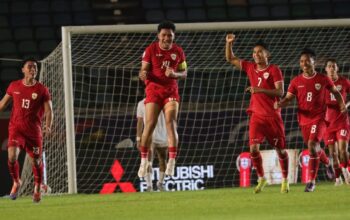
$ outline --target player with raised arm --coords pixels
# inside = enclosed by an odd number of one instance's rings
[[[149,166],[148,168],[148,172],[145,177],[147,185],[147,192],[153,191],[152,176],[152,168],[154,153],[156,153],[158,158],[159,168],[159,178],[157,184],[157,189],[160,191],[164,191],[164,181],[166,165],[166,157],[168,144],[167,139],[167,135],[166,130],[164,113],[160,112],[157,123],[152,135],[150,147],[148,157]],[[145,114],[145,103],[144,105],[145,98],[138,103],[137,110],[137,135],[136,139],[137,143],[137,147],[140,151],[140,145],[142,132],[146,121]]]
[[[326,90],[329,90],[334,96],[341,112],[347,111],[342,96],[337,90],[332,81],[325,75],[315,72],[315,63],[316,55],[314,51],[310,49],[304,49],[300,55],[300,65],[302,73],[292,79],[289,86],[287,94],[278,104],[276,107],[286,107],[295,97],[298,105],[298,120],[305,144],[307,144],[310,156],[308,165],[309,173],[309,181],[306,185],[305,192],[313,192],[315,189],[315,181],[319,167],[320,157],[326,157],[324,151],[321,149],[320,144],[326,129],[325,117],[326,109],[326,102],[325,98],[326,94]]]
[[[349,118],[347,114],[340,111],[339,107],[335,98],[333,94],[326,90],[326,99],[327,109],[326,114],[327,128],[324,140],[326,144],[333,159],[333,164],[335,172],[335,177],[336,179],[335,186],[338,186],[342,184],[342,180],[340,174],[342,171],[346,183],[350,185],[350,176],[347,168],[346,170],[349,159],[348,151],[349,131]],[[339,69],[337,63],[335,59],[328,59],[326,62],[325,68],[327,75],[333,82],[337,89],[341,94],[345,102],[347,96],[350,92],[350,81],[346,78],[338,74]]]
[[[13,180],[13,185],[10,194],[10,198],[14,201],[17,197],[21,182],[19,174],[19,169],[18,156],[21,149],[25,150],[31,161],[34,178],[33,202],[40,202],[41,198],[40,187],[43,177],[43,165],[42,158],[43,146],[42,141],[43,137],[42,132],[42,119],[45,115],[45,120],[44,133],[48,134],[51,133],[51,129],[53,117],[52,104],[48,89],[41,83],[35,79],[38,71],[38,62],[34,59],[30,58],[23,61],[22,67],[22,71],[24,75],[23,79],[12,82],[9,86],[6,93],[0,102],[0,111],[3,111],[10,102],[13,102],[9,125],[8,152],[8,165],[10,174]]]
[[[226,37],[226,60],[240,70],[244,70],[249,78],[250,84],[246,91],[251,93],[250,105],[247,112],[250,117],[249,126],[249,143],[251,156],[253,165],[256,169],[258,177],[258,184],[254,190],[255,194],[261,192],[267,183],[264,173],[261,154],[259,150],[261,144],[266,138],[268,142],[276,151],[278,155],[283,177],[281,188],[282,193],[289,193],[288,171],[289,159],[285,144],[285,140],[284,125],[281,116],[281,110],[274,108],[275,103],[279,101],[284,92],[283,85],[283,78],[282,73],[278,66],[269,63],[268,59],[270,54],[266,44],[258,41],[253,48],[253,55],[254,62],[245,61],[240,59],[233,54],[232,47],[235,40],[235,35],[229,33]]]
[[[180,96],[179,98],[177,79],[183,79],[187,77],[187,66],[184,52],[180,46],[174,43],[175,35],[175,25],[169,21],[164,21],[158,25],[158,41],[152,43],[147,47],[142,56],[142,65],[139,74],[139,78],[144,81],[146,86],[145,90],[146,96],[145,102],[146,122],[142,135],[140,144],[141,158],[141,162],[138,174],[139,177],[143,177],[147,174],[148,162],[148,152],[150,139],[156,126],[159,114],[162,110],[164,113],[168,138],[168,145],[169,157],[165,173],[166,175],[173,176],[175,167],[175,161],[177,154],[178,143],[177,122],[179,107]]]

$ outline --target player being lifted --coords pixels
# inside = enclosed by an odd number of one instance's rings
[[[350,176],[347,169],[346,170],[349,159],[348,151],[349,131],[349,119],[348,114],[340,112],[339,106],[333,94],[326,90],[326,99],[327,109],[326,114],[327,128],[324,140],[326,144],[333,159],[333,164],[335,172],[335,176],[336,180],[335,185],[338,186],[342,184],[342,180],[340,176],[341,170],[347,184],[350,184]],[[350,81],[346,78],[338,74],[339,69],[337,63],[335,59],[328,59],[326,62],[325,68],[327,75],[333,82],[339,92],[342,96],[344,101],[346,100],[347,96],[350,92]]]
[[[148,144],[150,147],[148,158],[149,165],[147,174],[146,174],[145,178],[147,185],[147,192],[153,191],[152,176],[152,167],[154,155],[156,153],[158,158],[159,168],[159,178],[157,184],[157,189],[160,191],[164,191],[164,181],[166,165],[167,141],[167,135],[166,130],[164,113],[160,112],[158,119],[158,121],[153,133],[152,138],[150,138],[151,144]],[[142,132],[146,121],[145,114],[145,103],[144,105],[145,98],[138,103],[137,108],[137,128],[136,132],[137,136],[136,139],[137,143],[137,147],[140,151],[140,145]]]
[[[140,146],[141,156],[141,162],[138,174],[139,177],[146,177],[148,166],[148,156],[150,139],[156,126],[160,111],[164,111],[168,141],[168,145],[169,157],[165,173],[166,175],[173,176],[175,167],[175,160],[177,153],[178,144],[177,123],[177,118],[178,114],[180,97],[179,98],[177,79],[182,79],[187,77],[187,68],[184,51],[181,47],[174,43],[175,33],[175,25],[169,21],[164,21],[158,25],[158,41],[154,42],[147,47],[142,56],[142,65],[139,74],[139,78],[144,81],[146,86],[145,90],[146,96],[145,103],[146,121],[144,129],[142,134]]]
[[[38,202],[41,200],[40,187],[43,177],[42,146],[42,119],[45,114],[45,123],[44,132],[47,134],[51,133],[52,119],[53,121],[52,103],[48,89],[42,84],[35,79],[38,69],[38,63],[35,59],[29,58],[31,59],[24,60],[22,66],[22,71],[24,75],[23,79],[12,82],[9,86],[5,95],[0,102],[0,111],[3,111],[10,102],[13,102],[9,125],[8,152],[8,165],[10,174],[13,180],[13,186],[9,197],[14,200],[17,198],[18,193],[21,183],[19,175],[19,169],[18,156],[21,149],[25,150],[29,156],[32,165],[32,169],[34,176],[34,185],[33,202]]]
[[[288,170],[289,161],[285,143],[285,136],[283,123],[280,110],[274,108],[275,103],[279,101],[284,92],[283,85],[283,78],[282,73],[278,66],[269,63],[268,61],[270,54],[266,44],[259,42],[254,45],[252,54],[254,62],[242,60],[235,56],[232,50],[232,46],[235,40],[235,35],[229,33],[226,37],[226,60],[240,70],[244,70],[249,78],[250,84],[246,91],[251,93],[250,105],[247,112],[250,117],[249,126],[249,143],[251,156],[253,165],[256,169],[258,177],[258,184],[254,190],[255,194],[261,192],[267,183],[264,173],[261,154],[259,150],[261,144],[266,137],[269,144],[274,147],[278,155],[283,177],[281,188],[282,193],[289,193]]]
[[[310,49],[304,49],[300,55],[300,66],[302,73],[292,79],[289,86],[287,94],[278,104],[276,107],[282,107],[287,106],[295,97],[298,105],[298,120],[305,144],[307,144],[310,155],[308,167],[309,171],[309,181],[306,185],[305,192],[313,192],[315,188],[315,181],[319,167],[320,157],[326,157],[325,152],[321,149],[320,144],[326,128],[325,118],[326,106],[325,94],[328,89],[334,96],[341,112],[345,112],[346,108],[342,96],[337,90],[333,83],[326,75],[320,74],[315,71],[315,63],[316,55],[314,51]]]

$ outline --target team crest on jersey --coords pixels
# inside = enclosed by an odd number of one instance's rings
[[[321,88],[321,84],[317,83],[315,85],[315,89],[318,90],[322,89]]]
[[[342,85],[337,85],[336,87],[338,91],[341,91],[342,87]]]
[[[171,54],[172,61],[173,60],[175,60],[177,56],[177,55],[173,53],[174,54]]]
[[[33,100],[37,99],[38,95],[37,93],[32,93],[32,98]]]
[[[267,72],[266,71],[263,75],[263,78],[266,79],[269,77],[269,73]]]

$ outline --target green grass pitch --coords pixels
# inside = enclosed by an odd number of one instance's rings
[[[304,185],[291,185],[291,191],[287,194],[281,194],[279,186],[267,186],[261,194],[253,194],[253,188],[233,188],[205,190],[201,191],[137,193],[126,194],[118,193],[107,195],[79,195],[47,196],[38,204],[33,204],[30,197],[21,197],[14,201],[4,198],[0,199],[0,220],[18,219],[32,220],[50,220],[54,219],[67,220],[71,219],[78,220],[97,220],[116,219],[120,220],[135,219],[149,220],[162,219],[173,220],[187,219],[191,220],[202,219],[252,219],[256,220],[271,219],[282,220],[298,219],[302,220],[311,219],[316,220],[325,219],[329,220],[342,219],[350,219],[350,186],[345,185],[336,187],[329,183],[318,183],[315,193],[303,193]]]

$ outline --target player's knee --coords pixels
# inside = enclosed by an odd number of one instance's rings
[[[256,145],[251,145],[250,148],[250,152],[251,154],[255,154],[259,152],[259,147]]]

